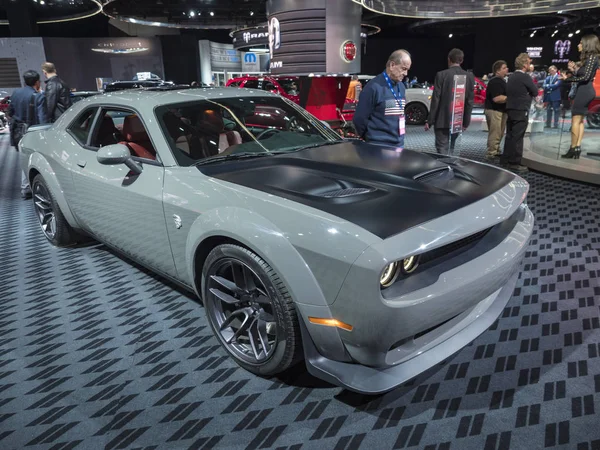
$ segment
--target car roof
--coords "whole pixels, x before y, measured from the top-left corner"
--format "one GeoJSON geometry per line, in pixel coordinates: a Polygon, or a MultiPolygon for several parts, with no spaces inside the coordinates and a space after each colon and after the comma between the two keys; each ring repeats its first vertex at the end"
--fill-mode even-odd
{"type": "Polygon", "coordinates": [[[208,99],[213,100],[228,98],[273,97],[279,97],[275,94],[272,94],[267,91],[255,89],[243,89],[231,87],[214,87],[204,88],[200,87],[198,88],[187,88],[166,90],[138,89],[116,91],[88,97],[85,101],[87,105],[96,104],[109,104],[152,109],[165,104],[172,104],[190,102],[208,99]]]}

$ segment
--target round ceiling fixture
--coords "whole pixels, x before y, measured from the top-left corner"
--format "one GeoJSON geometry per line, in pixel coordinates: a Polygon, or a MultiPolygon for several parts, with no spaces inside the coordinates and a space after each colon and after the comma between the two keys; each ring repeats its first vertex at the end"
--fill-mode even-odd
{"type": "MultiPolygon", "coordinates": [[[[59,23],[85,19],[96,15],[102,13],[102,5],[101,0],[71,0],[67,2],[48,0],[31,2],[29,7],[33,9],[33,14],[38,25],[45,24],[59,23]]],[[[0,25],[10,25],[5,12],[0,7],[0,25]]]]}
{"type": "Polygon", "coordinates": [[[346,62],[352,62],[356,57],[357,53],[357,49],[355,44],[351,41],[346,41],[342,44],[341,51],[342,55],[342,59],[346,62]]]}

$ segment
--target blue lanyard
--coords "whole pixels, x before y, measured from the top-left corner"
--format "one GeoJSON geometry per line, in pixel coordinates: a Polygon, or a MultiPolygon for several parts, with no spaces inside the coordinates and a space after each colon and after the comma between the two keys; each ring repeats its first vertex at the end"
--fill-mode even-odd
{"type": "Polygon", "coordinates": [[[399,97],[399,93],[394,90],[392,86],[391,80],[386,72],[384,70],[383,75],[394,97],[397,102],[399,107],[403,107],[401,102],[402,98],[401,94],[399,97]]]}

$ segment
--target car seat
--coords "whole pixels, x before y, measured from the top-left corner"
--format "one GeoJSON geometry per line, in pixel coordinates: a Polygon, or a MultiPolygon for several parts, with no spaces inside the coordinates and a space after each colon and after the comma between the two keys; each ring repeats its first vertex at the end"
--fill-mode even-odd
{"type": "Polygon", "coordinates": [[[122,132],[125,140],[119,143],[126,145],[130,149],[132,156],[154,160],[156,159],[156,152],[145,129],[138,115],[133,114],[125,117],[122,132]]]}
{"type": "Polygon", "coordinates": [[[218,153],[222,152],[232,145],[237,145],[242,143],[242,139],[240,133],[234,130],[231,131],[225,130],[225,126],[223,118],[219,112],[212,110],[205,110],[201,115],[199,121],[199,126],[202,133],[218,135],[217,140],[218,153]]]}
{"type": "Polygon", "coordinates": [[[104,115],[100,124],[96,140],[97,145],[100,147],[118,143],[122,138],[121,133],[115,126],[113,119],[109,115],[104,115]]]}

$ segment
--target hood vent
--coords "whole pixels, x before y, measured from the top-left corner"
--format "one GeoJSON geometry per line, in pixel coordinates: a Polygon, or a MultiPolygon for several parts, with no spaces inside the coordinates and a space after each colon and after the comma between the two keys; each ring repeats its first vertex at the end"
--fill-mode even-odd
{"type": "Polygon", "coordinates": [[[449,166],[444,167],[428,171],[416,175],[412,178],[416,181],[423,182],[430,182],[436,180],[440,178],[453,177],[453,169],[449,166]]]}
{"type": "Polygon", "coordinates": [[[327,198],[337,198],[353,196],[357,195],[366,194],[374,191],[374,189],[364,188],[346,188],[342,189],[338,189],[322,193],[321,196],[327,198]]]}

